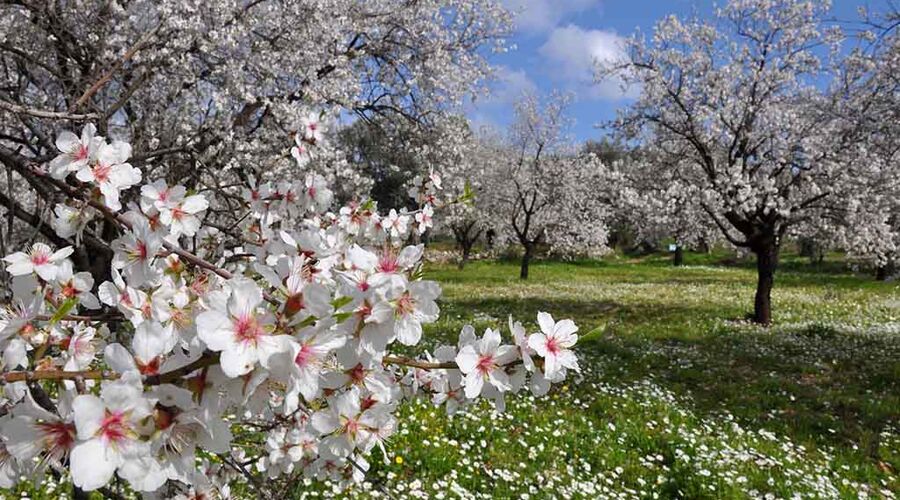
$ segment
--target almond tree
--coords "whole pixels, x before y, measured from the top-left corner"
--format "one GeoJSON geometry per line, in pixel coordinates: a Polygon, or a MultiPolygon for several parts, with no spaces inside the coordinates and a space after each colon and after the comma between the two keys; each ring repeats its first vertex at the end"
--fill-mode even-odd
{"type": "Polygon", "coordinates": [[[852,257],[875,265],[878,279],[884,279],[895,271],[900,258],[900,172],[896,167],[900,158],[900,82],[897,76],[900,72],[900,12],[893,10],[882,13],[871,13],[862,9],[864,29],[858,36],[858,44],[839,63],[834,92],[850,96],[845,105],[835,110],[843,119],[848,128],[858,128],[861,145],[853,162],[866,172],[855,179],[856,189],[865,194],[864,198],[847,204],[839,222],[826,234],[835,246],[846,249],[852,257]]]}
{"type": "MultiPolygon", "coordinates": [[[[409,348],[420,343],[424,325],[438,320],[438,285],[422,278],[422,245],[403,245],[412,232],[428,230],[439,185],[433,179],[417,184],[419,208],[404,213],[384,210],[348,182],[329,183],[349,173],[347,153],[333,146],[334,119],[343,111],[364,120],[377,116],[428,126],[447,112],[488,72],[479,51],[505,32],[506,13],[495,1],[372,1],[325,0],[311,2],[140,0],[131,2],[6,2],[0,5],[0,162],[7,169],[0,201],[10,217],[1,236],[4,299],[0,313],[0,489],[49,476],[74,484],[77,498],[92,490],[113,498],[111,483],[167,497],[219,498],[237,483],[256,498],[275,498],[305,479],[329,479],[346,484],[364,479],[372,450],[383,449],[396,427],[401,400],[419,393],[453,409],[470,401],[461,374],[502,409],[504,394],[530,384],[544,389],[578,369],[572,359],[545,362],[527,346],[505,345],[496,333],[477,355],[475,376],[460,351],[475,341],[465,329],[456,345],[409,357],[409,348]]],[[[568,322],[551,330],[573,330],[568,322]]]]}
{"type": "Polygon", "coordinates": [[[463,269],[469,261],[473,247],[492,225],[494,218],[490,212],[492,191],[489,187],[489,172],[493,171],[499,161],[498,150],[491,147],[490,142],[484,138],[490,133],[486,128],[475,135],[467,129],[466,133],[455,136],[455,142],[460,146],[459,153],[441,167],[442,176],[446,179],[444,188],[453,199],[461,201],[447,206],[436,229],[452,236],[460,253],[458,264],[458,269],[463,269]]]}
{"type": "Polygon", "coordinates": [[[608,209],[596,194],[603,186],[604,164],[591,153],[578,154],[565,137],[566,121],[564,112],[570,98],[556,93],[544,104],[535,95],[526,95],[516,104],[515,118],[506,140],[494,145],[498,165],[488,172],[484,197],[492,201],[491,213],[501,236],[522,246],[523,252],[519,278],[527,280],[530,263],[541,245],[546,245],[550,252],[565,256],[602,254],[606,249],[607,231],[605,221],[608,209]]]}
{"type": "MultiPolygon", "coordinates": [[[[19,166],[48,161],[58,151],[53,139],[68,122],[76,133],[83,121],[95,124],[97,135],[126,140],[133,148],[130,165],[167,182],[216,191],[234,185],[253,186],[266,177],[291,178],[298,170],[282,137],[311,124],[324,131],[340,113],[366,121],[400,121],[426,128],[478,87],[491,70],[481,55],[508,34],[509,14],[496,0],[408,1],[319,0],[310,2],[222,0],[140,0],[128,2],[4,2],[0,7],[0,160],[8,171],[0,201],[18,221],[7,223],[5,243],[15,244],[30,238],[29,225],[59,246],[76,243],[74,259],[81,264],[95,263],[95,278],[104,278],[111,254],[104,244],[116,233],[115,225],[103,219],[91,221],[75,240],[58,236],[39,220],[56,209],[57,196],[52,186],[19,166]],[[313,105],[317,116],[304,116],[305,105],[313,105]]],[[[340,150],[322,152],[309,164],[333,184],[338,199],[362,193],[367,184],[340,150]]],[[[206,213],[207,221],[227,230],[245,218],[234,198],[222,195],[206,213]]]]}
{"type": "Polygon", "coordinates": [[[638,153],[622,159],[610,166],[604,192],[609,204],[613,209],[615,223],[631,228],[639,242],[649,242],[655,246],[659,241],[668,238],[674,239],[676,248],[673,257],[673,265],[682,266],[684,248],[713,244],[718,238],[718,229],[709,219],[700,204],[696,187],[679,185],[673,177],[677,172],[677,168],[667,168],[660,159],[643,157],[638,153]]]}
{"type": "Polygon", "coordinates": [[[615,124],[621,136],[630,140],[641,140],[650,155],[661,158],[663,166],[674,170],[673,185],[692,195],[729,242],[756,254],[758,275],[753,320],[764,325],[772,322],[771,295],[781,244],[792,225],[830,220],[825,216],[863,195],[851,181],[862,176],[850,160],[860,145],[858,132],[832,110],[845,105],[846,96],[816,86],[829,76],[819,57],[841,38],[836,30],[822,28],[827,5],[806,0],[731,0],[710,19],[680,19],[672,15],[657,24],[653,39],[631,38],[626,61],[601,68],[601,78],[615,71],[631,83],[642,86],[639,99],[622,111],[615,124]]]}
{"type": "MultiPolygon", "coordinates": [[[[60,153],[48,162],[17,165],[52,186],[80,214],[100,217],[115,225],[118,235],[111,243],[110,279],[95,287],[90,275],[72,263],[73,248],[34,243],[2,257],[13,297],[0,308],[0,459],[0,489],[15,488],[24,477],[39,483],[47,474],[74,485],[78,499],[96,490],[105,497],[119,496],[110,483],[126,484],[131,491],[170,497],[224,497],[238,482],[255,498],[282,497],[306,479],[330,480],[345,485],[363,480],[376,447],[386,456],[389,437],[398,429],[397,410],[405,399],[424,396],[451,412],[482,397],[491,399],[501,412],[506,394],[528,387],[537,397],[580,368],[574,351],[578,329],[571,320],[554,321],[547,312],[537,315],[541,332],[527,337],[525,328],[510,318],[509,344],[491,327],[477,340],[471,325],[463,328],[456,343],[411,357],[405,354],[423,339],[423,325],[438,321],[440,286],[423,278],[423,245],[403,245],[413,231],[427,229],[442,184],[435,176],[419,184],[417,212],[380,214],[376,202],[351,203],[332,213],[333,193],[318,173],[309,172],[301,179],[257,183],[243,200],[232,186],[219,193],[189,194],[184,186],[143,179],[144,172],[129,165],[131,146],[96,134],[89,124],[79,137],[63,131],[57,138],[60,153]],[[203,216],[215,196],[234,196],[250,220],[239,240],[233,240],[203,224],[203,216]],[[139,195],[139,202],[123,208],[119,198],[139,195]],[[200,245],[191,237],[206,233],[200,245]]],[[[302,168],[328,144],[318,127],[306,127],[294,137],[296,163],[302,168]]],[[[64,235],[77,230],[77,218],[43,222],[64,235]]]]}

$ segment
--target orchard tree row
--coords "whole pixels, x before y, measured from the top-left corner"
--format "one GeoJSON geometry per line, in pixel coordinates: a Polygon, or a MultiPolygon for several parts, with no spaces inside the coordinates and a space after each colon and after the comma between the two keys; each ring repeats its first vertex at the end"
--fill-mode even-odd
{"type": "MultiPolygon", "coordinates": [[[[460,212],[450,224],[455,235],[468,226],[473,236],[486,226],[501,236],[501,241],[521,246],[523,279],[537,246],[568,256],[600,253],[625,230],[640,242],[675,241],[677,259],[684,246],[701,247],[722,243],[755,255],[758,277],[752,320],[765,325],[772,321],[771,294],[781,250],[788,239],[813,241],[885,270],[900,257],[900,119],[900,12],[862,13],[848,35],[829,17],[827,3],[797,0],[733,0],[709,18],[666,18],[658,23],[651,39],[636,35],[628,41],[625,59],[598,65],[597,79],[616,77],[641,91],[608,126],[611,133],[607,141],[577,147],[565,139],[564,98],[556,97],[542,107],[534,97],[525,96],[516,108],[516,119],[502,140],[480,138],[470,150],[467,178],[477,178],[479,210],[460,212]],[[488,218],[474,225],[476,213],[488,218]]],[[[465,251],[468,240],[458,238],[465,251]]]]}

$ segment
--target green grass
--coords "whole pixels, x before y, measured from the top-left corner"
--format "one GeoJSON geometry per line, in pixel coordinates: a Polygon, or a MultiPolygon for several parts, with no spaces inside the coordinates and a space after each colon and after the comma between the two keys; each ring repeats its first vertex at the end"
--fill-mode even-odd
{"type": "Polygon", "coordinates": [[[507,339],[506,320],[510,313],[534,332],[537,310],[577,321],[583,335],[577,347],[583,371],[541,399],[524,392],[507,397],[507,411],[499,415],[485,402],[450,417],[427,401],[415,401],[400,408],[400,427],[389,443],[388,458],[375,451],[367,481],[347,491],[305,480],[293,490],[293,498],[344,496],[410,498],[763,498],[861,498],[894,498],[900,491],[900,296],[896,285],[849,272],[836,255],[816,268],[800,257],[784,257],[773,295],[775,324],[767,330],[742,321],[751,308],[755,276],[752,261],[731,259],[721,254],[687,254],[685,267],[672,268],[666,255],[637,258],[612,257],[602,261],[535,263],[528,282],[519,281],[517,261],[474,262],[461,272],[449,264],[427,266],[426,276],[442,283],[441,321],[426,328],[426,348],[453,341],[462,325],[501,327],[507,339]]]}
{"type": "MultiPolygon", "coordinates": [[[[741,321],[752,306],[755,277],[752,262],[722,262],[723,257],[689,254],[684,268],[672,268],[665,256],[585,262],[538,262],[527,282],[519,282],[517,262],[475,262],[461,272],[451,265],[430,265],[427,275],[443,284],[442,320],[428,329],[429,342],[452,341],[462,324],[472,322],[477,328],[505,326],[508,313],[532,327],[537,310],[575,319],[585,336],[578,343],[584,373],[540,400],[523,393],[510,398],[506,413],[496,414],[485,404],[450,418],[424,401],[405,406],[400,431],[391,441],[392,461],[387,465],[375,460],[372,482],[401,496],[493,497],[538,497],[735,498],[760,496],[857,497],[863,490],[873,497],[890,497],[900,492],[900,303],[896,285],[849,272],[833,257],[817,268],[798,257],[785,257],[773,293],[775,325],[765,330],[741,321]]],[[[365,496],[378,489],[358,491],[365,496]]]]}

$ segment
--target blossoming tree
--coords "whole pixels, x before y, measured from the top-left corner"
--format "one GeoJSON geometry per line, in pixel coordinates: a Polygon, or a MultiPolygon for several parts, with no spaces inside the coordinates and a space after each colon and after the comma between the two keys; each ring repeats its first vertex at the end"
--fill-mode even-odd
{"type": "Polygon", "coordinates": [[[864,169],[866,175],[858,175],[854,180],[858,191],[865,194],[864,198],[849,201],[839,215],[839,223],[833,225],[827,233],[834,244],[847,250],[849,254],[857,259],[874,264],[877,270],[876,276],[884,278],[896,271],[896,265],[900,260],[900,175],[896,167],[900,154],[900,85],[896,76],[900,70],[900,33],[898,29],[900,13],[895,9],[882,13],[872,13],[862,10],[865,29],[858,34],[858,43],[840,62],[834,91],[848,97],[841,107],[834,110],[843,117],[846,133],[854,133],[862,145],[857,150],[853,162],[858,170],[864,169]]]}
{"type": "Polygon", "coordinates": [[[658,159],[642,157],[636,153],[609,166],[603,194],[612,208],[615,223],[632,229],[639,242],[649,242],[655,246],[661,239],[673,238],[676,246],[673,257],[673,265],[682,265],[684,247],[712,245],[718,238],[718,230],[703,211],[695,188],[679,185],[672,177],[678,170],[666,166],[658,159]]]}
{"type": "MultiPolygon", "coordinates": [[[[578,329],[570,320],[556,321],[547,313],[538,314],[539,333],[529,335],[521,323],[511,321],[507,345],[498,330],[488,329],[480,339],[471,327],[463,328],[457,342],[414,357],[398,354],[397,346],[415,347],[423,337],[423,326],[438,320],[440,287],[422,278],[422,246],[402,246],[411,231],[426,231],[440,184],[434,178],[419,183],[421,206],[413,213],[382,215],[373,202],[354,203],[332,212],[333,194],[318,173],[278,184],[257,183],[241,202],[247,219],[239,240],[230,240],[204,226],[204,214],[212,206],[205,192],[145,179],[141,170],[129,165],[130,145],[100,136],[89,123],[79,135],[63,131],[57,138],[58,155],[48,162],[19,165],[66,197],[69,209],[108,220],[118,231],[112,243],[111,279],[96,286],[90,274],[73,268],[71,248],[37,243],[3,258],[11,280],[12,299],[0,313],[0,381],[4,383],[0,421],[0,487],[11,487],[23,476],[37,479],[46,473],[70,479],[80,491],[103,490],[117,475],[134,490],[207,496],[226,492],[231,482],[241,480],[263,497],[301,477],[350,481],[364,478],[373,448],[382,449],[397,426],[395,412],[404,399],[424,395],[451,411],[483,396],[502,408],[505,394],[527,388],[539,396],[579,367],[572,351],[578,329]]],[[[315,127],[301,127],[292,155],[303,166],[328,143],[315,127]]],[[[78,231],[62,216],[52,225],[59,234],[78,231]]]]}
{"type": "Polygon", "coordinates": [[[243,482],[256,496],[271,497],[303,478],[351,481],[363,478],[374,448],[383,449],[397,425],[396,410],[404,399],[425,395],[450,411],[485,396],[502,408],[504,395],[525,387],[539,395],[578,368],[571,349],[576,339],[572,322],[539,318],[540,336],[511,321],[507,344],[494,329],[478,340],[470,327],[463,330],[457,342],[430,352],[417,351],[425,325],[438,320],[439,285],[423,279],[421,245],[404,245],[410,235],[432,228],[441,177],[426,175],[414,183],[414,210],[382,210],[364,194],[365,186],[333,139],[333,122],[341,112],[365,119],[403,120],[425,128],[445,114],[490,71],[479,52],[507,32],[508,13],[494,0],[277,2],[134,1],[0,5],[0,81],[0,162],[7,169],[0,200],[12,218],[1,238],[4,301],[0,317],[0,488],[14,487],[23,476],[38,482],[47,474],[74,483],[76,496],[95,489],[106,495],[116,476],[135,491],[196,498],[227,496],[232,483],[243,482]]]}
{"type": "MultiPolygon", "coordinates": [[[[470,93],[491,73],[482,53],[498,47],[509,30],[509,14],[497,0],[405,1],[401,0],[284,2],[231,0],[143,0],[126,2],[65,2],[45,7],[35,2],[4,2],[0,7],[0,68],[0,160],[13,174],[0,177],[4,185],[29,186],[10,199],[8,186],[0,191],[3,204],[12,208],[16,220],[4,241],[14,245],[29,239],[32,226],[49,239],[57,237],[49,226],[38,223],[45,210],[55,210],[54,189],[43,180],[14,170],[10,164],[51,160],[61,121],[95,123],[97,135],[127,139],[134,149],[128,163],[155,179],[214,192],[236,184],[250,185],[269,175],[294,176],[298,168],[281,139],[301,123],[316,127],[319,137],[331,126],[322,116],[354,116],[363,121],[407,122],[411,127],[428,127],[470,93]],[[309,104],[316,108],[315,116],[305,116],[309,104]]],[[[370,183],[347,160],[345,150],[325,150],[304,168],[317,170],[331,185],[337,199],[344,201],[363,193],[370,183]]],[[[101,280],[113,255],[102,242],[118,230],[111,222],[99,219],[74,248],[72,259],[101,280]]],[[[241,213],[234,198],[223,194],[204,214],[208,223],[226,229],[236,224],[241,213]]]]}
{"type": "Polygon", "coordinates": [[[615,124],[626,139],[641,139],[650,154],[662,158],[664,166],[675,170],[672,187],[697,197],[700,205],[730,243],[748,249],[756,255],[758,275],[753,320],[764,325],[771,322],[771,292],[781,244],[790,227],[803,223],[827,222],[841,207],[863,195],[853,180],[866,177],[851,160],[860,146],[859,135],[833,110],[841,108],[846,96],[817,86],[826,76],[820,55],[841,39],[839,31],[822,27],[827,3],[798,0],[731,0],[709,20],[668,17],[658,23],[652,40],[631,39],[626,61],[604,65],[599,76],[615,73],[641,87],[640,97],[621,113],[615,124]]]}
{"type": "Polygon", "coordinates": [[[604,185],[604,164],[591,153],[577,154],[564,137],[566,125],[564,110],[570,100],[569,96],[555,94],[544,104],[534,95],[526,95],[516,104],[515,117],[507,139],[488,146],[494,148],[495,166],[486,172],[482,197],[489,201],[494,226],[501,237],[522,247],[520,278],[527,279],[530,263],[541,245],[546,245],[550,251],[562,255],[596,255],[605,252],[607,233],[605,219],[608,215],[608,205],[597,193],[604,185]]]}

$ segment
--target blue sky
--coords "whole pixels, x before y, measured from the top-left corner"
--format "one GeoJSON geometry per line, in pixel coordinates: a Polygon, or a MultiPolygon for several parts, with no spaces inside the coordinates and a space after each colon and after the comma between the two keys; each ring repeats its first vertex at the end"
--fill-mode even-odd
{"type": "MultiPolygon", "coordinates": [[[[649,36],[656,21],[669,14],[688,15],[695,13],[708,16],[715,5],[721,5],[724,0],[578,0],[502,0],[518,13],[516,35],[507,41],[516,48],[506,53],[489,55],[488,59],[497,69],[497,81],[492,84],[493,94],[488,98],[477,101],[467,113],[474,124],[502,127],[509,123],[512,115],[512,102],[526,90],[545,95],[556,89],[573,92],[576,99],[568,111],[573,123],[570,133],[578,141],[601,137],[605,132],[596,128],[597,123],[613,119],[617,108],[628,103],[629,95],[623,95],[617,83],[613,81],[600,85],[591,83],[591,66],[594,59],[613,58],[617,56],[622,38],[629,36],[638,29],[649,36]]],[[[863,5],[876,12],[889,0],[832,0],[832,16],[844,20],[857,20],[857,7],[863,5]]]]}

